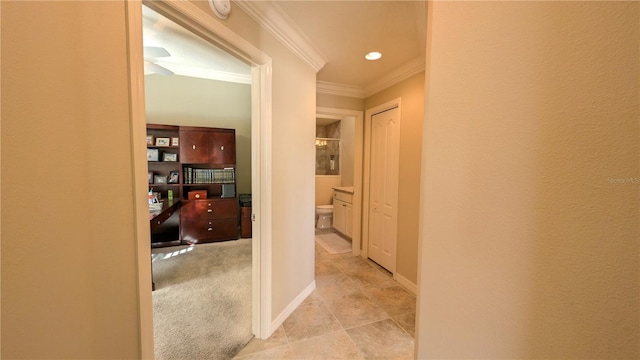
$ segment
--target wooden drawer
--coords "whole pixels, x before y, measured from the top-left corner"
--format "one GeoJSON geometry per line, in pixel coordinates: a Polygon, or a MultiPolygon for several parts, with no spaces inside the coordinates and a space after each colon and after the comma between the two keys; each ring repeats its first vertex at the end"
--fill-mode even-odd
{"type": "Polygon", "coordinates": [[[173,215],[175,211],[165,211],[151,220],[150,223],[150,228],[152,232],[159,227],[168,219],[173,215]]]}
{"type": "Polygon", "coordinates": [[[233,219],[215,219],[195,221],[183,221],[181,224],[181,238],[183,242],[194,243],[229,240],[236,239],[238,238],[237,222],[235,218],[233,219]]]}
{"type": "Polygon", "coordinates": [[[181,208],[181,221],[195,221],[209,219],[225,219],[230,218],[237,219],[237,203],[235,198],[230,199],[216,199],[194,200],[189,201],[181,208]]]}
{"type": "Polygon", "coordinates": [[[352,199],[353,195],[345,192],[335,190],[333,196],[334,200],[338,200],[341,201],[352,204],[352,199]]]}

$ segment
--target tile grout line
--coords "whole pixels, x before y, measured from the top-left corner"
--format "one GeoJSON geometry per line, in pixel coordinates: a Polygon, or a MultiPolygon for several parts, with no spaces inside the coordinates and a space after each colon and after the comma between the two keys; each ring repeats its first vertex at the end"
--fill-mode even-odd
{"type": "MultiPolygon", "coordinates": [[[[380,307],[380,310],[387,316],[386,318],[347,328],[338,320],[335,314],[322,295],[318,294],[329,310],[336,319],[351,342],[358,351],[362,357],[366,359],[366,356],[355,342],[347,330],[369,325],[376,323],[381,321],[390,320],[396,324],[400,329],[413,339],[410,334],[408,334],[406,330],[395,321],[389,313],[380,307]]],[[[368,299],[378,306],[376,301],[367,294],[365,290],[366,287],[370,287],[372,285],[368,283],[365,288],[358,286],[359,288],[359,292],[361,293],[368,299]]],[[[386,276],[385,274],[367,261],[358,256],[358,258],[361,262],[370,266],[381,274],[381,275],[386,276]]],[[[354,281],[352,277],[348,274],[339,266],[335,266],[341,274],[354,281]]],[[[390,280],[395,280],[391,276],[390,280]]],[[[389,287],[387,286],[382,288],[389,287]]]]}
{"type": "MultiPolygon", "coordinates": [[[[366,359],[366,356],[355,342],[343,324],[338,320],[333,311],[323,296],[319,292],[318,295],[321,299],[327,308],[338,322],[341,326],[342,330],[348,338],[351,343],[358,352],[361,355],[363,359],[366,359]]],[[[339,272],[341,274],[353,281],[353,279],[347,274],[338,266],[334,265],[339,272]]],[[[362,290],[361,292],[365,297],[366,295],[362,290]]],[[[384,313],[388,315],[385,310],[384,313]]]]}
{"type": "MultiPolygon", "coordinates": [[[[411,339],[411,343],[415,344],[415,338],[402,326],[398,322],[394,317],[381,306],[379,301],[372,297],[368,290],[376,288],[380,290],[395,286],[401,286],[398,282],[369,261],[357,256],[358,261],[345,257],[340,254],[330,254],[323,248],[319,246],[322,250],[317,252],[313,263],[318,264],[318,259],[322,258],[326,262],[332,265],[337,271],[334,275],[343,276],[351,282],[363,296],[368,299],[381,310],[385,317],[382,319],[372,321],[347,328],[338,318],[328,299],[315,289],[317,299],[312,301],[320,304],[325,307],[339,326],[339,329],[322,334],[294,341],[288,331],[285,329],[284,324],[280,325],[282,329],[286,343],[272,348],[259,351],[244,355],[240,360],[253,356],[265,355],[269,351],[280,348],[284,351],[284,345],[288,351],[293,351],[293,345],[302,342],[319,337],[335,334],[341,331],[347,336],[352,346],[363,359],[367,357],[351,336],[348,331],[354,329],[389,320],[411,339]],[[359,268],[352,269],[352,265],[358,267],[363,263],[368,265],[376,270],[376,273],[384,276],[386,280],[380,280],[376,277],[369,279],[375,282],[361,281],[348,274],[343,268],[352,273],[359,274],[360,272],[359,268]],[[387,278],[394,281],[391,283],[387,283],[387,278]],[[381,286],[381,283],[387,284],[381,286]]],[[[335,299],[345,298],[349,293],[345,294],[344,290],[338,288],[339,292],[334,292],[340,296],[335,299]]],[[[413,312],[409,311],[394,315],[398,317],[411,314],[413,312]]]]}

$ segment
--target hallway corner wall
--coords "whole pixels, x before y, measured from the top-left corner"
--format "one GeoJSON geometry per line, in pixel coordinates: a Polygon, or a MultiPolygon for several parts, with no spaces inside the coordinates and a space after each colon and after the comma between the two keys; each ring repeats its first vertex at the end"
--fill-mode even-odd
{"type": "Polygon", "coordinates": [[[640,266],[640,157],[640,102],[640,2],[440,2],[429,2],[427,61],[427,104],[424,134],[420,264],[416,345],[418,358],[574,358],[623,359],[640,358],[640,278],[637,273],[640,266]]]}
{"type": "Polygon", "coordinates": [[[151,284],[139,284],[134,202],[132,124],[130,111],[125,1],[91,2],[41,2],[3,1],[1,14],[2,80],[2,192],[2,269],[2,359],[67,358],[107,358],[132,359],[141,357],[139,296],[138,287],[151,284]]]}

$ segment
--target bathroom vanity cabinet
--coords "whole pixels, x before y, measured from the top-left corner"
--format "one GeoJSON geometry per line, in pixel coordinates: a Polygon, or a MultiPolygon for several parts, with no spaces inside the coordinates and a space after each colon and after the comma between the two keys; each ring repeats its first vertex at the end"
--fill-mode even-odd
{"type": "Polygon", "coordinates": [[[352,202],[353,194],[349,192],[334,189],[333,202],[333,227],[338,231],[351,239],[353,232],[353,207],[352,202]]]}

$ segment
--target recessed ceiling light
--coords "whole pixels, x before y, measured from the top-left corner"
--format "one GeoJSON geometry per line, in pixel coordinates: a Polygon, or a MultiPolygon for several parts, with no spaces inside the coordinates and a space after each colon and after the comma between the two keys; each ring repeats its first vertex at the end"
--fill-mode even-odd
{"type": "Polygon", "coordinates": [[[375,52],[370,52],[365,55],[365,59],[370,60],[377,60],[381,58],[382,56],[383,55],[379,52],[373,51],[375,52]]]}

